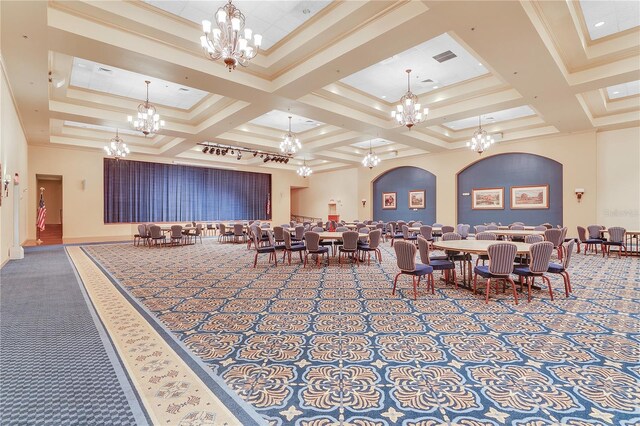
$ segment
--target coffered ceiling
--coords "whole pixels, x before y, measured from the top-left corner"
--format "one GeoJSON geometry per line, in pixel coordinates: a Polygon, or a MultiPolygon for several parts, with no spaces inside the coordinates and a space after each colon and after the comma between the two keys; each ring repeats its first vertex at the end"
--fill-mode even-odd
{"type": "Polygon", "coordinates": [[[234,1],[247,18],[247,27],[264,34],[264,49],[247,67],[229,72],[221,63],[208,60],[199,46],[200,19],[210,19],[223,1],[1,1],[3,61],[30,144],[99,151],[117,129],[127,128],[126,116],[132,114],[145,96],[145,80],[151,81],[149,96],[167,124],[157,135],[146,137],[130,130],[121,132],[134,155],[145,154],[222,166],[236,164],[253,167],[296,169],[303,159],[317,171],[359,166],[370,140],[374,150],[383,160],[464,148],[481,115],[485,130],[502,135],[499,143],[565,133],[640,126],[640,27],[629,15],[638,7],[624,2],[558,1],[509,2],[457,1],[234,1]],[[240,159],[203,154],[197,144],[206,141],[275,152],[288,125],[287,115],[292,115],[292,128],[303,144],[303,150],[288,164],[265,163],[248,155],[240,159]],[[406,68],[412,68],[412,89],[430,109],[428,120],[410,130],[396,125],[389,114],[406,89],[406,68]],[[591,27],[608,31],[594,34],[591,27]]]}

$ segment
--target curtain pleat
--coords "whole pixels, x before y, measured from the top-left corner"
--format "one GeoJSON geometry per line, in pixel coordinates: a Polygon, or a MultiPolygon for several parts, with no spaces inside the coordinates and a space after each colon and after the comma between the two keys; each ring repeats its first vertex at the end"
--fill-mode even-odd
{"type": "Polygon", "coordinates": [[[261,173],[245,172],[180,165],[166,164],[104,158],[104,223],[166,222],[177,222],[231,220],[240,219],[244,220],[271,219],[271,208],[267,215],[267,203],[271,190],[271,175],[261,173]]]}

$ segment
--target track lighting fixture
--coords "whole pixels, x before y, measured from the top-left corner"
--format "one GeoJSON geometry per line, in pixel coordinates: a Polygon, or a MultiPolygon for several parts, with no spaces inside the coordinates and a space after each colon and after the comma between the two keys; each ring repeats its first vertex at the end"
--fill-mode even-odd
{"type": "Polygon", "coordinates": [[[282,164],[287,164],[291,157],[291,155],[257,150],[241,147],[205,142],[197,144],[203,147],[202,152],[205,153],[220,155],[225,156],[228,154],[235,156],[236,160],[242,160],[244,153],[252,154],[254,158],[259,156],[259,158],[263,160],[264,163],[271,162],[282,164]]]}

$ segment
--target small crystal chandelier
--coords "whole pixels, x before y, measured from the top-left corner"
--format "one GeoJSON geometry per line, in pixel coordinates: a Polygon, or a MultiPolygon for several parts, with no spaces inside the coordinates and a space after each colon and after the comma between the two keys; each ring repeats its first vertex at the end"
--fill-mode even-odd
{"type": "Polygon", "coordinates": [[[495,143],[494,138],[485,131],[481,126],[481,116],[479,116],[479,126],[474,132],[471,141],[466,143],[466,146],[476,153],[481,154],[493,144],[495,143]]]}
{"type": "Polygon", "coordinates": [[[212,22],[207,20],[203,20],[202,24],[204,35],[200,37],[201,45],[207,55],[213,60],[217,60],[222,58],[230,73],[239,64],[244,67],[248,66],[248,62],[256,56],[262,42],[262,36],[258,34],[253,35],[253,46],[248,45],[252,37],[252,30],[245,27],[245,16],[232,4],[232,0],[228,0],[227,4],[219,8],[215,15],[215,20],[218,27],[212,30],[212,22]],[[245,34],[243,38],[241,34],[245,34]]]}
{"type": "Polygon", "coordinates": [[[363,158],[362,162],[363,166],[367,167],[371,169],[376,166],[381,162],[380,158],[372,152],[371,139],[370,142],[370,146],[369,153],[363,158]]]}
{"type": "Polygon", "coordinates": [[[119,137],[118,130],[116,130],[116,136],[110,140],[109,144],[104,146],[104,149],[108,156],[113,156],[117,160],[121,158],[125,158],[130,152],[130,151],[123,139],[119,137]]]}
{"type": "Polygon", "coordinates": [[[136,121],[130,114],[127,119],[134,129],[143,133],[145,137],[160,130],[160,128],[165,126],[165,121],[160,119],[160,115],[158,114],[155,106],[149,103],[149,87],[150,81],[145,81],[146,87],[146,101],[138,106],[138,111],[136,121]]]}
{"type": "Polygon", "coordinates": [[[404,125],[410,129],[415,125],[423,122],[428,114],[428,108],[426,107],[421,111],[421,105],[418,101],[418,97],[410,91],[410,76],[411,70],[407,68],[408,89],[404,96],[400,99],[400,103],[396,106],[396,110],[391,112],[391,117],[395,119],[399,125],[404,125]]]}
{"type": "Polygon", "coordinates": [[[282,142],[280,144],[280,151],[285,154],[294,154],[301,149],[301,144],[299,140],[296,136],[291,130],[291,122],[292,116],[288,116],[289,122],[288,132],[284,134],[282,142]]]}
{"type": "Polygon", "coordinates": [[[305,158],[302,166],[297,170],[297,174],[302,177],[305,178],[312,174],[312,169],[306,165],[306,158],[305,158]]]}

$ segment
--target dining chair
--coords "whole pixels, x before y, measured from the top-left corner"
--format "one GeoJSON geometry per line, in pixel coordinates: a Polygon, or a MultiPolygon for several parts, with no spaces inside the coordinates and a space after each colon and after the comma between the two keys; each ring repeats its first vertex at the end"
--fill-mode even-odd
{"type": "Polygon", "coordinates": [[[412,233],[410,233],[407,225],[402,225],[402,230],[403,240],[406,241],[413,241],[415,245],[415,243],[417,239],[417,236],[412,233]]]}
{"type": "Polygon", "coordinates": [[[520,279],[521,284],[524,277],[528,290],[528,301],[531,302],[531,288],[534,278],[539,277],[548,284],[549,291],[551,300],[553,300],[553,293],[550,280],[545,274],[548,271],[550,262],[551,255],[554,249],[554,244],[550,241],[545,241],[541,242],[535,243],[529,247],[529,265],[524,265],[516,266],[513,270],[513,274],[517,275],[520,279]]]}
{"type": "MultiPolygon", "coordinates": [[[[493,241],[497,240],[497,238],[496,234],[489,232],[482,232],[476,234],[475,237],[476,240],[493,240],[493,241]]],[[[490,260],[487,254],[481,253],[482,254],[478,254],[476,261],[476,267],[481,259],[484,266],[486,260],[490,260]]]]}
{"type": "Polygon", "coordinates": [[[377,259],[381,264],[382,260],[382,255],[379,246],[382,234],[380,229],[376,229],[369,232],[368,235],[369,236],[368,243],[363,243],[358,245],[358,250],[367,254],[368,265],[370,265],[370,255],[372,251],[377,259]]]}
{"type": "Polygon", "coordinates": [[[545,231],[547,228],[543,225],[538,225],[534,227],[533,230],[538,231],[545,231]]]}
{"type": "Polygon", "coordinates": [[[256,268],[259,253],[260,254],[268,253],[269,257],[268,261],[271,263],[272,258],[276,267],[277,267],[277,262],[276,247],[271,244],[262,244],[258,236],[252,230],[251,237],[256,251],[254,259],[254,268],[256,268]]]}
{"type": "Polygon", "coordinates": [[[562,276],[564,282],[566,298],[572,291],[570,279],[568,272],[568,270],[575,241],[571,240],[566,244],[564,246],[565,256],[560,264],[553,262],[549,263],[547,271],[549,273],[558,274],[562,276]]]}
{"type": "Polygon", "coordinates": [[[419,236],[421,236],[429,242],[431,243],[433,240],[432,227],[428,225],[421,225],[419,229],[419,236]]]}
{"type": "Polygon", "coordinates": [[[182,232],[182,226],[180,225],[172,225],[170,229],[170,245],[174,245],[174,243],[177,243],[177,245],[181,245],[180,244],[185,237],[182,232]]]}
{"type": "Polygon", "coordinates": [[[276,243],[283,243],[284,241],[284,227],[282,226],[275,226],[273,229],[273,235],[276,243]]]}
{"type": "Polygon", "coordinates": [[[587,233],[587,229],[581,226],[577,226],[578,237],[577,246],[577,252],[580,254],[581,244],[585,244],[584,250],[584,254],[586,254],[589,248],[597,254],[597,248],[599,244],[601,248],[604,241],[600,238],[590,238],[587,233]]]}
{"type": "MultiPolygon", "coordinates": [[[[519,224],[514,224],[510,225],[509,230],[522,231],[526,228],[523,227],[525,226],[518,223],[519,224]]],[[[512,236],[509,240],[516,242],[524,242],[524,236],[512,236]]]]}
{"type": "Polygon", "coordinates": [[[484,232],[487,230],[487,226],[483,225],[477,225],[475,226],[474,227],[475,233],[476,235],[480,233],[484,232]]]}
{"type": "Polygon", "coordinates": [[[387,224],[387,238],[391,238],[391,244],[392,248],[395,240],[399,239],[403,239],[403,234],[402,232],[398,232],[398,226],[396,222],[392,221],[387,224]]]}
{"type": "Polygon", "coordinates": [[[147,245],[148,239],[147,229],[145,225],[140,223],[137,227],[138,231],[138,233],[134,235],[134,245],[138,245],[139,247],[140,241],[143,241],[143,245],[147,245]]]}
{"type": "MultiPolygon", "coordinates": [[[[436,241],[439,237],[441,237],[443,233],[442,230],[436,231],[434,229],[433,233],[433,237],[436,241]]],[[[432,228],[442,228],[443,225],[439,223],[434,223],[433,225],[432,223],[432,228]]]]}
{"type": "MultiPolygon", "coordinates": [[[[451,280],[457,289],[456,272],[455,262],[447,259],[430,258],[429,241],[421,235],[417,237],[419,256],[420,254],[421,263],[431,266],[434,271],[442,271],[444,274],[445,281],[450,281],[449,278],[450,270],[452,273],[452,278],[451,280]]],[[[434,292],[434,288],[432,286],[432,293],[434,292]]]]}
{"type": "MultiPolygon", "coordinates": [[[[461,274],[464,274],[464,262],[471,262],[471,255],[468,253],[461,253],[460,251],[450,250],[445,250],[445,253],[448,259],[455,262],[459,262],[461,270],[461,274]]],[[[442,234],[442,241],[453,241],[462,240],[462,237],[458,233],[452,232],[448,232],[442,234]]]]}
{"type": "Polygon", "coordinates": [[[320,246],[320,237],[319,232],[323,231],[309,231],[305,233],[306,251],[304,259],[304,263],[303,267],[306,267],[308,260],[309,255],[316,255],[316,265],[319,266],[321,262],[321,258],[324,262],[324,256],[327,255],[327,264],[329,261],[329,248],[325,246],[320,246]]]}
{"type": "Polygon", "coordinates": [[[488,224],[490,225],[486,225],[486,231],[497,230],[499,230],[499,226],[495,224],[488,224]]]}
{"type": "Polygon", "coordinates": [[[283,262],[288,255],[288,260],[289,266],[291,263],[291,254],[294,252],[299,252],[301,264],[303,261],[303,256],[302,252],[306,250],[305,244],[301,242],[292,243],[291,233],[285,229],[284,234],[284,241],[283,262]]]}
{"type": "Polygon", "coordinates": [[[292,241],[296,242],[300,242],[304,239],[305,227],[306,225],[302,225],[300,226],[296,226],[294,229],[294,233],[292,236],[292,241]]]}
{"type": "MultiPolygon", "coordinates": [[[[152,225],[149,227],[150,233],[150,238],[156,246],[160,244],[165,246],[166,242],[166,236],[162,231],[161,227],[156,225],[152,225]]],[[[151,247],[151,244],[148,245],[151,247]]]]}
{"type": "Polygon", "coordinates": [[[559,260],[562,260],[562,245],[564,241],[564,235],[566,235],[566,230],[555,228],[545,230],[544,236],[545,240],[552,243],[555,249],[557,249],[557,256],[559,260]]]}
{"type": "Polygon", "coordinates": [[[415,257],[417,249],[414,243],[407,241],[397,241],[394,246],[396,257],[397,267],[401,270],[395,277],[392,291],[392,295],[395,295],[398,278],[402,275],[408,275],[412,277],[413,290],[414,300],[417,300],[417,289],[420,283],[421,277],[427,275],[427,290],[431,285],[432,293],[434,293],[433,270],[431,266],[424,264],[416,264],[415,257]]]}
{"type": "Polygon", "coordinates": [[[452,226],[445,225],[441,227],[441,232],[442,236],[447,233],[451,233],[455,232],[455,228],[452,226]]]}
{"type": "Polygon", "coordinates": [[[460,235],[463,240],[466,240],[468,236],[468,232],[470,228],[470,225],[464,224],[458,224],[456,228],[457,233],[460,235]]]}
{"type": "Polygon", "coordinates": [[[478,275],[486,279],[485,296],[485,303],[488,304],[491,280],[496,280],[498,283],[500,280],[508,282],[511,284],[516,306],[518,303],[518,297],[514,282],[510,276],[514,268],[514,262],[517,251],[517,247],[515,244],[506,242],[493,244],[488,247],[487,252],[489,260],[489,265],[485,265],[475,266],[474,271],[474,287],[473,291],[475,295],[477,291],[477,279],[478,275]]]}
{"type": "Polygon", "coordinates": [[[247,233],[244,228],[244,224],[234,224],[233,227],[233,238],[236,243],[240,241],[245,242],[247,237],[247,233]]]}
{"type": "Polygon", "coordinates": [[[622,227],[610,227],[608,230],[609,237],[608,240],[602,242],[603,256],[604,257],[606,251],[607,257],[609,257],[610,247],[615,246],[619,247],[618,252],[619,258],[622,254],[623,249],[625,257],[627,254],[627,248],[624,241],[626,229],[622,227]]]}
{"type": "Polygon", "coordinates": [[[229,241],[230,239],[233,235],[233,231],[227,229],[226,225],[222,223],[219,224],[219,229],[220,231],[218,236],[218,240],[220,243],[224,241],[229,241]]]}
{"type": "Polygon", "coordinates": [[[338,247],[338,261],[341,265],[341,260],[343,253],[346,257],[354,259],[356,263],[359,266],[357,254],[358,250],[358,245],[359,233],[355,231],[347,231],[342,233],[342,245],[338,247]]]}

